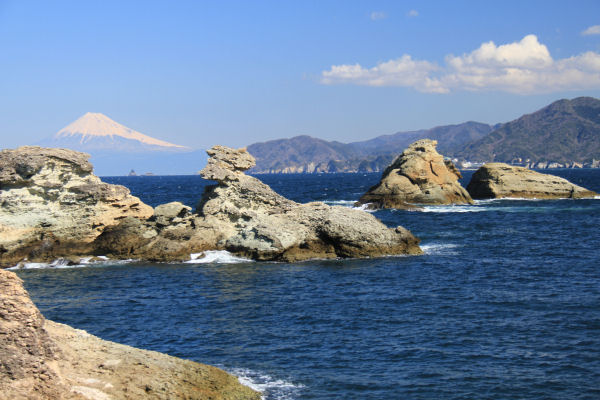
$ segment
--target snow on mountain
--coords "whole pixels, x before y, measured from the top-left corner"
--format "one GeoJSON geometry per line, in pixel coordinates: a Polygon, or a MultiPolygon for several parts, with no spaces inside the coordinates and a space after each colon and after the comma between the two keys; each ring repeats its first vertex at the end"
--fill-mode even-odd
{"type": "Polygon", "coordinates": [[[66,141],[64,142],[74,143],[78,142],[82,147],[93,147],[94,142],[102,143],[101,148],[106,149],[107,139],[118,144],[120,138],[135,141],[148,146],[155,146],[177,150],[190,150],[187,147],[171,143],[148,136],[120,124],[100,113],[93,113],[89,112],[84,115],[55,134],[53,138],[54,142],[66,141]]]}
{"type": "Polygon", "coordinates": [[[90,160],[94,166],[95,173],[100,176],[106,176],[127,175],[132,169],[139,173],[152,173],[158,175],[181,175],[194,174],[206,164],[207,157],[204,150],[196,150],[151,137],[117,123],[103,114],[89,112],[84,115],[52,136],[37,143],[39,146],[66,148],[91,154],[90,160]]]}

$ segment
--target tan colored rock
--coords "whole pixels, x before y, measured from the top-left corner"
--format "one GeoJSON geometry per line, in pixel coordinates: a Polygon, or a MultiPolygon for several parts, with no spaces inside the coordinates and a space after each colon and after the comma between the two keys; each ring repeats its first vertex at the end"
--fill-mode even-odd
{"type": "Polygon", "coordinates": [[[44,327],[45,319],[31,301],[20,280],[13,272],[0,270],[0,399],[56,399],[63,398],[68,399],[81,397],[71,393],[68,386],[63,382],[56,370],[56,361],[61,354],[59,349],[50,337],[44,327]]]}
{"type": "Polygon", "coordinates": [[[106,227],[118,224],[122,218],[131,217],[147,219],[154,211],[135,197],[123,186],[107,184],[94,175],[87,154],[64,149],[53,149],[29,146],[16,149],[0,151],[0,243],[0,264],[6,265],[24,258],[46,260],[54,257],[89,252],[89,246],[106,227]]]}
{"type": "Polygon", "coordinates": [[[4,400],[107,399],[249,399],[260,400],[260,394],[240,384],[237,378],[217,368],[151,351],[142,350],[100,339],[83,331],[50,321],[46,321],[31,301],[19,278],[10,271],[0,270],[0,399],[4,400]]]}
{"type": "Polygon", "coordinates": [[[313,258],[359,257],[401,254],[421,254],[417,239],[405,229],[389,229],[369,213],[342,207],[332,207],[320,202],[299,204],[275,193],[271,188],[255,178],[244,174],[244,170],[252,167],[254,163],[253,157],[243,149],[235,150],[217,146],[209,151],[211,158],[207,167],[200,172],[205,179],[218,179],[218,184],[207,189],[197,208],[199,214],[217,233],[217,247],[254,259],[295,261],[313,258]],[[221,161],[232,154],[245,160],[244,165],[231,168],[221,161]]]}
{"type": "Polygon", "coordinates": [[[569,198],[587,198],[596,196],[599,194],[574,184],[563,178],[548,174],[543,174],[523,167],[513,166],[503,163],[487,163],[478,169],[472,177],[467,189],[473,198],[478,199],[505,198],[529,198],[546,199],[569,198]]]}
{"type": "Polygon", "coordinates": [[[379,183],[368,190],[359,200],[358,205],[368,204],[373,208],[414,208],[416,204],[472,204],[473,202],[466,190],[458,182],[461,174],[451,161],[446,161],[436,150],[437,140],[422,139],[413,143],[385,170],[379,183]]]}
{"type": "Polygon", "coordinates": [[[160,205],[153,210],[134,197],[122,186],[105,184],[92,174],[86,154],[66,150],[29,147],[0,152],[0,200],[9,205],[0,210],[0,265],[15,265],[24,258],[34,261],[51,261],[55,259],[88,255],[105,255],[111,258],[162,261],[184,261],[190,259],[190,254],[211,250],[228,250],[239,255],[261,260],[300,260],[312,258],[361,257],[400,254],[420,254],[419,241],[405,229],[389,229],[369,213],[342,207],[331,207],[321,203],[298,204],[275,193],[271,188],[243,172],[254,165],[254,159],[246,150],[216,146],[207,152],[211,157],[202,172],[204,178],[218,181],[217,185],[207,188],[194,215],[189,207],[177,202],[160,205]]]}

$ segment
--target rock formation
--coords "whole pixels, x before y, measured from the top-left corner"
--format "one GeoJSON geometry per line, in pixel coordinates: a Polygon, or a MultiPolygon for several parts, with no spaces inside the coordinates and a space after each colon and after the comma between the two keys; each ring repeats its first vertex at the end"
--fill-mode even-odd
{"type": "Polygon", "coordinates": [[[106,227],[118,224],[122,218],[131,217],[146,219],[153,214],[152,208],[144,204],[123,186],[106,184],[92,173],[92,166],[88,161],[89,155],[71,150],[27,146],[12,150],[0,150],[0,246],[0,258],[3,264],[27,258],[34,259],[44,259],[82,252],[90,252],[89,246],[106,227]]]}
{"type": "Polygon", "coordinates": [[[416,204],[472,204],[472,199],[458,181],[461,174],[451,161],[446,161],[436,150],[437,140],[422,139],[413,143],[384,171],[381,181],[366,192],[359,200],[358,204],[368,204],[372,208],[414,208],[416,204]]]}
{"type": "Polygon", "coordinates": [[[563,178],[530,170],[526,168],[500,163],[488,163],[477,169],[467,187],[468,192],[475,199],[506,198],[506,197],[521,198],[555,199],[560,198],[584,198],[598,196],[596,193],[574,184],[563,178]]]}
{"type": "Polygon", "coordinates": [[[218,227],[221,233],[218,245],[237,254],[261,260],[283,260],[292,261],[313,258],[355,257],[378,256],[396,254],[421,254],[418,240],[404,228],[389,229],[370,214],[364,212],[343,207],[332,207],[319,202],[299,204],[277,194],[269,187],[255,178],[242,173],[254,165],[254,158],[244,149],[235,150],[217,145],[207,152],[210,156],[208,165],[200,172],[205,179],[216,180],[218,184],[207,189],[198,207],[198,213],[212,226],[218,227]]]}
{"type": "Polygon", "coordinates": [[[238,255],[260,260],[278,260],[293,261],[314,258],[359,257],[421,253],[417,239],[404,228],[389,229],[369,213],[342,207],[331,207],[322,203],[298,204],[279,195],[257,179],[244,174],[256,161],[245,149],[238,150],[217,146],[207,152],[211,157],[202,172],[204,178],[217,181],[217,185],[208,187],[194,214],[191,208],[177,202],[160,205],[153,210],[120,186],[103,183],[95,176],[85,154],[68,150],[28,147],[0,152],[0,200],[3,206],[0,212],[0,265],[11,266],[26,258],[32,261],[52,261],[59,257],[76,259],[83,256],[106,255],[112,258],[164,261],[189,260],[191,254],[211,250],[227,250],[238,255]]]}
{"type": "Polygon", "coordinates": [[[22,400],[29,399],[140,399],[144,398],[165,399],[261,399],[260,394],[240,384],[237,378],[217,368],[151,351],[142,350],[100,339],[85,332],[68,326],[45,320],[24,289],[21,281],[13,272],[0,270],[0,364],[0,399],[22,400]]]}
{"type": "Polygon", "coordinates": [[[420,254],[419,241],[402,226],[391,230],[368,213],[343,207],[332,207],[320,202],[300,204],[280,196],[259,180],[243,173],[254,165],[254,159],[246,150],[216,146],[207,151],[210,156],[207,166],[200,172],[205,179],[217,181],[216,185],[208,187],[197,207],[197,214],[192,214],[190,209],[177,202],[157,207],[154,216],[145,222],[129,218],[117,226],[107,229],[96,241],[97,247],[118,258],[130,257],[161,260],[189,258],[190,253],[196,253],[211,249],[227,250],[237,255],[258,260],[296,261],[314,258],[361,257],[401,254],[420,254]]]}

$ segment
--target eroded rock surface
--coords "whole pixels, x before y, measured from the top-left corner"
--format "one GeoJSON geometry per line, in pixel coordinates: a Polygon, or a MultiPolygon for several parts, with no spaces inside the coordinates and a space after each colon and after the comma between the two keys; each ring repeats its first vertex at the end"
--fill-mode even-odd
{"type": "Polygon", "coordinates": [[[342,207],[334,207],[318,202],[299,204],[275,193],[269,186],[243,172],[254,165],[254,159],[244,148],[236,150],[221,146],[215,146],[208,152],[211,157],[200,175],[207,179],[216,180],[218,184],[207,189],[196,210],[207,224],[218,232],[218,247],[252,259],[293,261],[314,258],[358,257],[421,253],[417,239],[404,228],[389,229],[369,213],[342,207]]]}
{"type": "Polygon", "coordinates": [[[24,289],[21,280],[12,272],[0,269],[0,399],[12,400],[31,399],[49,400],[60,399],[221,399],[260,399],[260,394],[240,384],[237,378],[217,368],[151,351],[142,350],[100,339],[85,332],[68,326],[45,320],[24,289]]]}
{"type": "Polygon", "coordinates": [[[134,197],[122,186],[105,184],[95,176],[85,154],[67,150],[28,147],[0,152],[0,202],[0,260],[4,266],[14,265],[26,258],[32,261],[50,261],[54,259],[90,255],[105,255],[111,258],[162,261],[184,261],[190,259],[190,255],[208,250],[227,250],[238,255],[259,260],[278,260],[293,261],[314,258],[359,257],[421,253],[417,239],[404,228],[390,229],[368,213],[343,207],[331,207],[322,203],[299,204],[277,194],[268,186],[243,172],[254,166],[254,159],[246,150],[217,146],[207,151],[211,158],[201,174],[204,178],[217,181],[216,185],[207,188],[195,212],[178,201],[161,205],[153,209],[134,197]]]}
{"type": "Polygon", "coordinates": [[[126,187],[104,183],[92,173],[92,165],[88,162],[89,155],[71,150],[26,146],[17,149],[0,151],[0,260],[4,264],[18,261],[24,258],[44,260],[65,255],[90,252],[90,245],[106,227],[118,224],[122,218],[131,217],[146,219],[152,215],[153,209],[134,197],[126,187]]]}
{"type": "Polygon", "coordinates": [[[568,198],[584,198],[597,196],[599,194],[574,184],[563,178],[548,174],[543,174],[523,167],[513,166],[503,163],[487,163],[478,169],[473,175],[467,187],[469,194],[475,199],[506,198],[530,198],[545,199],[568,198]]]}
{"type": "Polygon", "coordinates": [[[372,208],[397,208],[401,209],[414,208],[416,204],[473,204],[471,197],[458,181],[461,174],[451,161],[446,161],[436,150],[437,140],[422,139],[413,143],[385,170],[379,183],[368,190],[359,200],[358,204],[368,204],[372,208]]]}

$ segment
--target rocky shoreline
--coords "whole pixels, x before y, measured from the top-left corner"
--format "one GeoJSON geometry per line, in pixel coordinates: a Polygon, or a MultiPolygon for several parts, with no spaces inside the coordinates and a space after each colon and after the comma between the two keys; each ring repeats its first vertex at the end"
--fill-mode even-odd
{"type": "Polygon", "coordinates": [[[152,398],[157,399],[220,399],[224,400],[261,399],[260,393],[242,385],[236,377],[214,367],[152,351],[143,350],[100,339],[81,330],[45,319],[31,300],[19,277],[11,271],[0,270],[0,372],[0,399],[91,399],[95,400],[152,398]]]}
{"type": "Polygon", "coordinates": [[[113,259],[133,259],[156,261],[188,261],[191,255],[209,250],[226,250],[236,255],[257,260],[296,261],[317,258],[371,257],[404,254],[422,254],[418,239],[403,227],[389,228],[367,212],[317,202],[300,204],[280,196],[259,180],[243,173],[254,165],[254,158],[245,150],[216,146],[208,151],[210,158],[201,175],[206,179],[216,181],[216,185],[209,186],[202,195],[195,212],[189,207],[177,202],[160,205],[153,209],[136,198],[123,186],[106,184],[93,174],[87,154],[69,150],[28,147],[0,151],[0,267],[11,267],[23,262],[51,262],[57,258],[69,259],[76,263],[81,258],[107,256],[113,259]]]}

